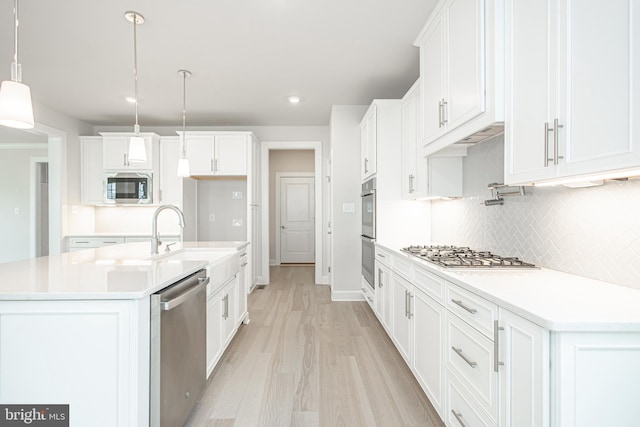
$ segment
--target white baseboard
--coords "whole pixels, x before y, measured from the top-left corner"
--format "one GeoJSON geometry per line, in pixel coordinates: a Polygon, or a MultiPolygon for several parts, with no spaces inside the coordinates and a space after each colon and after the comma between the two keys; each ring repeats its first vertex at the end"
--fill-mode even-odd
{"type": "Polygon", "coordinates": [[[331,291],[331,297],[332,301],[364,301],[364,297],[361,290],[355,291],[331,291]]]}

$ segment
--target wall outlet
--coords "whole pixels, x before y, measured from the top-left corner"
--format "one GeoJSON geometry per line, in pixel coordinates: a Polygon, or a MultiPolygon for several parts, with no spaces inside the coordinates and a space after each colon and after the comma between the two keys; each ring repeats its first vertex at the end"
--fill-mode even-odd
{"type": "Polygon", "coordinates": [[[210,214],[209,216],[209,220],[210,222],[214,222],[215,220],[215,214],[210,214]]]}
{"type": "Polygon", "coordinates": [[[343,203],[342,208],[343,213],[355,213],[355,203],[343,203]]]}
{"type": "Polygon", "coordinates": [[[78,214],[78,212],[79,210],[77,205],[72,205],[71,208],[71,213],[74,214],[78,214]]]}
{"type": "Polygon", "coordinates": [[[20,208],[16,207],[15,209],[14,207],[14,213],[15,215],[19,215],[20,213],[20,208]]]}
{"type": "Polygon", "coordinates": [[[235,227],[242,227],[243,220],[241,219],[233,219],[232,222],[232,226],[235,227]]]}
{"type": "Polygon", "coordinates": [[[232,194],[232,199],[242,199],[242,192],[240,191],[233,191],[232,194]]]}

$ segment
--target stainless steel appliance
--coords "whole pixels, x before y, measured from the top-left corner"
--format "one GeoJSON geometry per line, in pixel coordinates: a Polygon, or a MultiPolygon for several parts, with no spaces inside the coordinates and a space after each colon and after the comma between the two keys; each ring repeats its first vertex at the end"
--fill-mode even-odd
{"type": "Polygon", "coordinates": [[[375,249],[374,245],[376,234],[376,182],[375,177],[363,183],[361,196],[362,206],[362,230],[361,234],[362,244],[362,274],[366,282],[371,288],[375,289],[374,278],[374,271],[375,249]]]}
{"type": "Polygon", "coordinates": [[[114,204],[149,204],[153,202],[152,193],[152,174],[141,172],[114,172],[112,173],[106,173],[104,177],[105,199],[105,203],[114,204]]]}
{"type": "Polygon", "coordinates": [[[182,427],[204,390],[206,381],[206,305],[205,288],[209,280],[204,269],[151,296],[151,350],[150,387],[150,426],[155,427],[182,427]]]}
{"type": "Polygon", "coordinates": [[[402,251],[445,268],[456,269],[471,269],[475,268],[480,269],[508,269],[531,268],[538,268],[533,264],[522,261],[515,257],[503,257],[487,251],[476,251],[472,250],[468,247],[446,246],[422,246],[416,245],[401,249],[402,251]]]}

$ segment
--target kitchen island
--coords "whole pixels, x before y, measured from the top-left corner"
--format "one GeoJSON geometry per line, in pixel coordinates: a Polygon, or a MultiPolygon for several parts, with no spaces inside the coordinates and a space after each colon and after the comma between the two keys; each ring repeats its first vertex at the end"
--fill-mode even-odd
{"type": "MultiPolygon", "coordinates": [[[[151,295],[204,268],[214,277],[218,271],[238,274],[240,251],[248,246],[248,242],[187,242],[173,245],[170,251],[151,256],[149,242],[118,245],[20,261],[0,265],[0,404],[38,405],[69,404],[70,426],[149,426],[150,300],[151,295]]],[[[246,309],[236,317],[242,321],[246,315],[246,309]]]]}

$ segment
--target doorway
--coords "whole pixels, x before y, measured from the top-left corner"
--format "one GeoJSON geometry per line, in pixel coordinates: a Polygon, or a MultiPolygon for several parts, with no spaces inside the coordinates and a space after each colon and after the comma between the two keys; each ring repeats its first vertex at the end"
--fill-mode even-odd
{"type": "MultiPolygon", "coordinates": [[[[276,228],[275,201],[271,204],[269,199],[275,199],[276,186],[270,178],[274,172],[270,167],[270,156],[284,150],[297,152],[306,151],[313,153],[313,169],[305,171],[295,170],[290,168],[281,172],[313,172],[315,176],[313,187],[315,221],[314,226],[314,279],[316,284],[327,284],[327,278],[324,274],[325,270],[324,254],[323,250],[325,237],[323,233],[323,179],[323,162],[322,141],[299,141],[273,142],[265,141],[261,145],[261,200],[262,212],[261,225],[262,241],[261,260],[257,277],[258,283],[268,284],[270,275],[269,269],[270,265],[276,264],[275,236],[276,228]]],[[[289,166],[297,168],[298,164],[289,161],[289,166]]]]}
{"type": "Polygon", "coordinates": [[[313,173],[276,173],[276,225],[275,229],[276,247],[276,264],[311,264],[315,262],[315,204],[314,187],[315,181],[313,173]]]}

